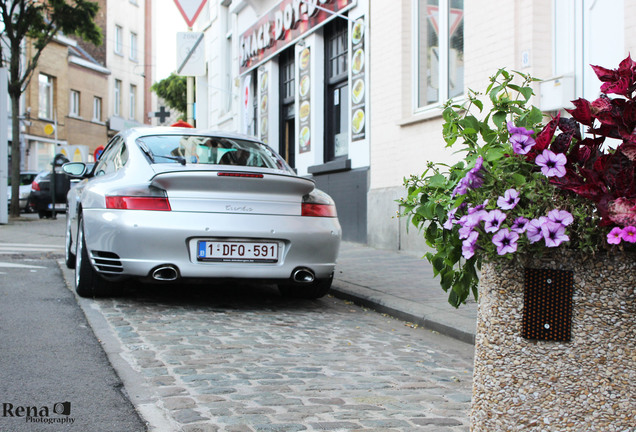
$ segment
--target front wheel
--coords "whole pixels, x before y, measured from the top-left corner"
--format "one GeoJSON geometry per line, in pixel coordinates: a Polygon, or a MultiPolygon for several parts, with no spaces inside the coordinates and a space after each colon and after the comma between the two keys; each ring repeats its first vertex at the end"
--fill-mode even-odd
{"type": "Polygon", "coordinates": [[[278,284],[278,289],[282,296],[291,298],[312,299],[317,299],[326,295],[329,291],[331,287],[333,279],[333,273],[331,276],[325,279],[320,279],[310,283],[302,283],[286,282],[278,284]]]}
{"type": "Polygon", "coordinates": [[[112,294],[112,287],[111,283],[102,278],[94,269],[91,264],[86,245],[84,234],[83,220],[80,218],[78,226],[77,244],[76,248],[75,277],[75,289],[78,295],[82,297],[103,297],[112,294]]]}

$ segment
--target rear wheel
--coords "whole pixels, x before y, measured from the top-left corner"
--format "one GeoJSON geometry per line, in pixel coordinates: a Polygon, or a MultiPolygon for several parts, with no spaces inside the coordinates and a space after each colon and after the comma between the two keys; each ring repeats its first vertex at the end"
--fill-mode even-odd
{"type": "Polygon", "coordinates": [[[302,283],[287,282],[279,284],[278,289],[283,297],[309,299],[316,299],[325,296],[329,291],[332,285],[333,275],[325,279],[316,280],[310,283],[302,283]]]}
{"type": "Polygon", "coordinates": [[[83,221],[80,217],[78,228],[78,234],[76,251],[75,274],[75,288],[78,295],[82,297],[102,297],[112,294],[112,284],[104,279],[95,271],[90,262],[90,258],[85,243],[83,221]]]}

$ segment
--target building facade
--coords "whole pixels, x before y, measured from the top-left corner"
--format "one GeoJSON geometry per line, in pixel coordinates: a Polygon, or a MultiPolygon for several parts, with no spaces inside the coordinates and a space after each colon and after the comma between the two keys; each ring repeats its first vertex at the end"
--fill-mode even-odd
{"type": "Polygon", "coordinates": [[[423,173],[429,161],[452,163],[458,158],[442,139],[442,108],[450,99],[461,104],[468,89],[483,90],[499,67],[522,72],[543,80],[535,84],[532,102],[548,115],[563,112],[578,97],[595,99],[600,85],[589,64],[615,67],[634,47],[636,4],[622,0],[510,0],[372,0],[209,0],[194,29],[205,32],[207,74],[197,78],[197,126],[244,132],[264,140],[281,153],[299,174],[314,178],[318,186],[335,197],[345,240],[364,242],[376,247],[421,252],[427,250],[420,233],[400,217],[397,200],[405,195],[404,178],[423,173]]]}
{"type": "Polygon", "coordinates": [[[529,74],[544,81],[535,83],[532,102],[548,116],[571,106],[569,101],[582,97],[593,100],[597,97],[600,85],[589,64],[615,68],[634,48],[636,5],[625,0],[538,0],[530,2],[519,0],[402,0],[397,2],[377,1],[371,2],[370,62],[371,84],[370,91],[371,107],[369,128],[371,137],[370,184],[368,196],[368,243],[376,247],[421,252],[427,250],[421,234],[403,218],[395,217],[399,209],[396,200],[406,195],[403,178],[424,173],[428,161],[455,162],[454,148],[446,148],[442,136],[442,106],[450,99],[461,103],[467,90],[485,91],[490,78],[500,68],[529,74]]]}
{"type": "Polygon", "coordinates": [[[107,116],[109,132],[111,136],[124,129],[149,123],[147,109],[145,102],[146,98],[150,97],[146,75],[148,70],[146,63],[147,58],[146,52],[149,48],[149,41],[146,37],[146,30],[147,18],[152,16],[151,11],[146,15],[147,0],[106,0],[106,25],[104,31],[104,41],[106,53],[106,64],[111,73],[108,82],[108,88],[109,100],[107,110],[107,116]]]}
{"type": "MultiPolygon", "coordinates": [[[[104,145],[107,139],[107,131],[103,108],[108,99],[107,86],[109,71],[97,62],[72,39],[60,34],[43,50],[37,67],[33,73],[29,86],[23,95],[24,111],[23,131],[22,135],[24,152],[21,161],[25,170],[46,170],[51,168],[51,162],[56,154],[62,153],[70,160],[90,160],[91,154],[97,146],[104,145]]],[[[32,47],[27,43],[26,56],[30,55],[32,47]]]]}
{"type": "Polygon", "coordinates": [[[336,202],[345,240],[366,242],[367,195],[369,170],[368,99],[365,92],[368,87],[368,2],[359,0],[312,0],[241,1],[208,1],[207,15],[198,19],[197,26],[205,29],[208,66],[206,75],[197,79],[197,120],[197,126],[238,131],[258,137],[278,151],[299,174],[313,177],[319,188],[330,194],[336,202]]]}

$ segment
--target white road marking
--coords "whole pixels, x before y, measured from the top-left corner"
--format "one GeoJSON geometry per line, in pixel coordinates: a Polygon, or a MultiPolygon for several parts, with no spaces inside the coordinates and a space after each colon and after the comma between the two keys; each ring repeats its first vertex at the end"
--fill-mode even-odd
{"type": "Polygon", "coordinates": [[[47,267],[41,266],[30,265],[4,262],[0,262],[0,268],[14,268],[35,269],[44,269],[47,267]]]}

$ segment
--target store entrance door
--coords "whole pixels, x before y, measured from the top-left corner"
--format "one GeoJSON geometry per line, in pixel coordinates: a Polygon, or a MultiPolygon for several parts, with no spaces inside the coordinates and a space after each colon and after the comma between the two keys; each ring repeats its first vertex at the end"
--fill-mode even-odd
{"type": "Polygon", "coordinates": [[[282,156],[292,168],[295,168],[295,127],[294,104],[283,105],[282,136],[279,152],[282,156]]]}

